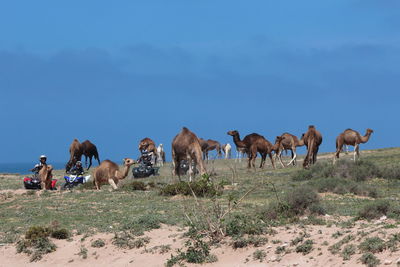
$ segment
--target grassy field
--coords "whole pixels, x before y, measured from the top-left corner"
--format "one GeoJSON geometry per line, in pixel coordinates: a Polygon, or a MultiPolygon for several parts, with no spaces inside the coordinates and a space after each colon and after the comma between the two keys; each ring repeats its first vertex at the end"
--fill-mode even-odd
{"type": "MultiPolygon", "coordinates": [[[[332,164],[332,153],[319,155],[319,165],[310,171],[303,171],[301,167],[302,158],[298,159],[298,166],[283,168],[278,164],[276,170],[272,169],[268,160],[265,169],[247,170],[245,159],[240,164],[232,160],[217,159],[206,164],[214,185],[223,185],[222,194],[213,197],[195,198],[191,196],[160,196],[160,191],[165,185],[177,182],[177,177],[171,176],[171,165],[167,164],[161,168],[159,176],[142,179],[133,179],[130,175],[119,184],[119,190],[112,191],[110,186],[103,186],[100,191],[92,190],[92,183],[70,191],[50,191],[39,194],[33,191],[23,191],[22,181],[21,177],[0,174],[0,243],[13,242],[12,235],[23,234],[30,226],[46,226],[56,222],[63,228],[75,230],[79,233],[118,232],[149,219],[166,224],[181,226],[187,226],[190,218],[200,218],[203,214],[198,209],[207,209],[211,218],[214,213],[223,213],[247,193],[246,197],[225,217],[228,221],[236,215],[244,214],[250,218],[255,218],[274,203],[285,199],[299,188],[305,186],[309,189],[319,192],[320,203],[325,213],[334,216],[357,216],[366,205],[384,200],[396,202],[400,199],[400,181],[399,177],[400,148],[390,148],[361,152],[362,161],[369,164],[361,166],[357,173],[365,172],[373,176],[357,180],[351,177],[347,178],[339,177],[341,172],[335,174],[337,181],[350,180],[352,184],[333,185],[332,190],[321,187],[320,182],[333,181],[333,177],[324,178],[320,171],[328,170],[332,164]],[[144,182],[147,186],[145,191],[131,189],[132,180],[144,182]],[[349,192],[347,190],[356,185],[361,187],[349,192]]],[[[347,155],[343,154],[344,169],[353,164],[351,154],[347,155]]],[[[56,170],[55,176],[62,184],[63,170],[56,170]]],[[[391,216],[397,220],[396,213],[392,213],[391,216]]]]}

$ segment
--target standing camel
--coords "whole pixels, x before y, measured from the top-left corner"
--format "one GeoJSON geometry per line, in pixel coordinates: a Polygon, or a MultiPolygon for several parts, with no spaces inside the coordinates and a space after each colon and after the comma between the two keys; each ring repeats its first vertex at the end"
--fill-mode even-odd
{"type": "Polygon", "coordinates": [[[282,161],[282,154],[283,150],[290,150],[291,152],[291,160],[286,166],[288,166],[293,163],[293,165],[296,165],[296,157],[297,159],[296,149],[297,147],[304,146],[304,133],[302,136],[300,140],[295,136],[289,133],[283,133],[281,136],[282,140],[281,145],[279,149],[279,151],[277,151],[276,158],[278,158],[283,168],[284,166],[284,165],[282,161]]]}
{"type": "Polygon", "coordinates": [[[351,129],[347,129],[339,135],[336,139],[336,151],[334,159],[334,163],[337,157],[339,159],[339,155],[342,150],[343,145],[349,146],[348,145],[354,146],[354,162],[359,156],[359,144],[368,142],[368,141],[370,137],[374,130],[367,128],[365,136],[361,136],[359,132],[356,131],[351,129]]]}
{"type": "Polygon", "coordinates": [[[240,136],[238,132],[239,131],[233,130],[235,131],[231,131],[227,132],[227,134],[232,136],[233,137],[233,141],[236,147],[237,152],[237,156],[235,160],[241,162],[241,159],[240,154],[243,157],[246,152],[246,145],[240,140],[240,136]]]}
{"type": "Polygon", "coordinates": [[[321,133],[317,130],[316,131],[315,126],[311,125],[310,125],[307,132],[305,133],[303,138],[305,146],[307,147],[307,154],[304,160],[303,165],[304,168],[309,168],[310,166],[311,165],[316,163],[317,159],[317,154],[320,146],[322,142],[322,137],[321,133]]]}
{"type": "Polygon", "coordinates": [[[225,156],[225,159],[231,158],[231,146],[228,142],[227,144],[222,145],[222,150],[225,156]]]}
{"type": "Polygon", "coordinates": [[[41,183],[41,187],[42,189],[51,190],[52,188],[51,183],[52,185],[52,172],[53,168],[52,165],[48,165],[45,163],[43,163],[42,167],[39,172],[38,175],[40,179],[41,183]]]}
{"type": "Polygon", "coordinates": [[[255,168],[255,160],[257,156],[257,152],[261,154],[262,160],[261,158],[260,168],[263,168],[265,161],[267,155],[269,155],[273,168],[275,169],[275,164],[273,159],[272,154],[273,145],[261,135],[254,133],[248,135],[242,140],[240,140],[240,136],[237,130],[227,132],[227,134],[232,136],[235,144],[238,148],[243,149],[247,153],[248,157],[248,170],[252,167],[255,168]]]}
{"type": "Polygon", "coordinates": [[[100,166],[95,169],[93,173],[94,178],[93,182],[97,190],[100,190],[100,186],[103,184],[109,183],[115,191],[117,189],[117,185],[119,181],[127,177],[131,165],[136,164],[135,160],[127,158],[123,158],[124,164],[122,171],[117,164],[109,160],[105,160],[101,162],[100,166]]]}
{"type": "Polygon", "coordinates": [[[97,160],[99,165],[100,165],[100,161],[98,151],[96,146],[88,140],[87,140],[81,143],[83,154],[85,157],[85,166],[88,168],[86,169],[89,170],[92,164],[92,159],[93,157],[97,160]],[[88,157],[89,159],[89,166],[87,167],[87,161],[88,157]]]}
{"type": "MultiPolygon", "coordinates": [[[[203,158],[205,156],[206,160],[208,161],[209,158],[208,153],[213,150],[216,150],[217,152],[217,156],[220,157],[221,157],[222,153],[221,152],[221,144],[217,141],[210,139],[206,140],[207,146],[205,150],[205,155],[203,154],[203,158]]],[[[204,151],[202,152],[204,153],[204,151]]]]}
{"type": "Polygon", "coordinates": [[[75,165],[76,162],[81,160],[83,153],[83,147],[81,143],[75,138],[71,144],[69,150],[70,154],[70,158],[65,167],[67,172],[71,169],[71,167],[75,165]]]}
{"type": "Polygon", "coordinates": [[[183,127],[180,133],[176,135],[172,142],[172,149],[173,171],[173,175],[178,175],[179,179],[181,174],[180,170],[180,166],[182,161],[187,161],[189,168],[189,178],[192,182],[192,176],[195,172],[194,171],[194,167],[198,169],[201,175],[205,174],[206,170],[204,166],[201,146],[199,140],[196,135],[187,128],[183,127]]]}

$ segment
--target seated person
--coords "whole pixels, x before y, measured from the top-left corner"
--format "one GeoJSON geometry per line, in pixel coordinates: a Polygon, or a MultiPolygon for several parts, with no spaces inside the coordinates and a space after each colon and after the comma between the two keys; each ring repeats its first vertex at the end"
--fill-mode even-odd
{"type": "Polygon", "coordinates": [[[141,163],[146,166],[152,166],[153,164],[153,152],[149,152],[146,150],[141,150],[141,157],[136,161],[139,163],[141,163]]]}
{"type": "Polygon", "coordinates": [[[83,174],[84,171],[82,165],[81,161],[77,161],[76,163],[67,173],[74,175],[78,175],[78,176],[83,174]]]}

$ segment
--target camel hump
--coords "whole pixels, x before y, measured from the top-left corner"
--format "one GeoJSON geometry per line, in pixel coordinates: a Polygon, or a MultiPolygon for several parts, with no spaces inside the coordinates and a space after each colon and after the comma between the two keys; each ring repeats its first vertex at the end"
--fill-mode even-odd
{"type": "Polygon", "coordinates": [[[187,127],[183,127],[182,130],[182,132],[189,132],[189,129],[187,127]]]}
{"type": "Polygon", "coordinates": [[[315,129],[315,126],[313,125],[309,125],[309,127],[307,128],[311,129],[315,129]]]}
{"type": "Polygon", "coordinates": [[[354,131],[350,128],[348,128],[344,131],[354,131]]]}

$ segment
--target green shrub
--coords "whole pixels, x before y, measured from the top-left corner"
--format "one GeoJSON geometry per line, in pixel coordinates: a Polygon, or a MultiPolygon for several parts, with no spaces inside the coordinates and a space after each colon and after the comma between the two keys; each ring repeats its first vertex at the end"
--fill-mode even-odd
{"type": "Polygon", "coordinates": [[[352,244],[349,244],[344,247],[342,252],[341,255],[344,261],[345,260],[350,260],[352,255],[354,255],[356,252],[356,246],[352,244]]]}
{"type": "Polygon", "coordinates": [[[383,215],[387,215],[391,206],[391,203],[387,200],[378,200],[364,206],[358,213],[358,219],[373,219],[381,217],[383,215]]]}
{"type": "Polygon", "coordinates": [[[253,254],[253,259],[256,260],[260,260],[258,261],[263,262],[267,255],[268,254],[264,251],[262,250],[258,250],[258,248],[253,254]]]}
{"type": "Polygon", "coordinates": [[[181,181],[177,183],[173,184],[169,184],[165,186],[160,189],[160,195],[171,196],[180,194],[181,195],[193,195],[193,193],[198,197],[212,197],[217,195],[221,195],[223,191],[222,192],[223,187],[220,185],[215,185],[208,176],[204,176],[197,181],[187,182],[181,181]]]}
{"type": "Polygon", "coordinates": [[[374,256],[374,254],[367,252],[362,255],[360,259],[361,263],[362,263],[368,266],[369,267],[374,267],[379,265],[380,264],[380,260],[374,256]]]}
{"type": "Polygon", "coordinates": [[[264,231],[267,226],[262,220],[249,216],[242,214],[236,214],[227,220],[225,227],[226,229],[226,234],[229,236],[242,236],[245,234],[254,235],[258,235],[264,233],[264,231]]]}
{"type": "Polygon", "coordinates": [[[265,245],[268,241],[268,239],[264,237],[256,236],[249,236],[248,238],[238,237],[234,238],[233,242],[231,244],[234,249],[246,247],[250,245],[252,245],[255,247],[259,247],[265,245]]]}
{"type": "Polygon", "coordinates": [[[26,253],[31,256],[30,261],[37,261],[41,259],[43,255],[52,252],[56,250],[55,244],[51,242],[48,238],[50,234],[50,229],[38,226],[34,226],[29,228],[25,234],[25,238],[18,241],[17,244],[17,253],[26,253]]]}
{"type": "Polygon", "coordinates": [[[146,214],[130,222],[125,223],[121,228],[125,231],[129,231],[135,235],[142,235],[145,231],[149,231],[153,229],[159,229],[164,221],[157,215],[151,214],[146,214]]]}
{"type": "Polygon", "coordinates": [[[292,191],[287,194],[286,195],[285,199],[292,213],[296,215],[303,215],[307,208],[308,208],[312,205],[318,205],[320,200],[319,199],[318,195],[313,191],[311,187],[302,186],[292,191]]]}
{"type": "Polygon", "coordinates": [[[144,182],[140,181],[132,181],[132,182],[124,184],[120,187],[121,190],[130,191],[143,191],[147,190],[146,185],[144,182]]]}
{"type": "Polygon", "coordinates": [[[317,178],[352,178],[357,181],[363,181],[369,178],[382,177],[382,172],[376,164],[371,161],[361,159],[356,161],[356,162],[348,160],[339,160],[334,164],[327,162],[319,162],[311,167],[309,170],[300,170],[292,174],[292,180],[298,181],[309,180],[317,178]]]}
{"type": "Polygon", "coordinates": [[[70,232],[68,230],[63,228],[64,229],[56,229],[51,232],[51,236],[52,238],[61,239],[65,239],[69,238],[70,234],[70,232]]]}
{"type": "Polygon", "coordinates": [[[201,239],[201,236],[197,235],[198,236],[193,237],[186,242],[185,245],[186,251],[178,250],[178,256],[171,255],[171,258],[167,260],[166,267],[174,266],[176,264],[183,265],[182,263],[184,262],[201,264],[202,263],[213,262],[217,261],[216,256],[210,254],[210,248],[208,244],[201,239]]]}
{"type": "Polygon", "coordinates": [[[112,243],[116,246],[120,248],[126,248],[130,249],[135,248],[139,248],[150,242],[150,238],[146,237],[142,238],[136,238],[136,236],[129,232],[125,231],[124,232],[116,233],[113,239],[112,243]]]}
{"type": "Polygon", "coordinates": [[[303,253],[301,254],[305,255],[309,253],[313,250],[313,244],[314,244],[312,240],[306,240],[305,242],[300,245],[297,246],[295,250],[298,253],[303,253]]]}
{"type": "Polygon", "coordinates": [[[365,252],[370,252],[374,253],[381,252],[386,249],[386,246],[385,241],[378,237],[373,237],[371,238],[366,238],[363,242],[359,244],[359,247],[360,251],[365,252]]]}
{"type": "Polygon", "coordinates": [[[100,239],[98,239],[96,240],[91,243],[91,247],[97,248],[104,247],[105,245],[105,244],[104,240],[100,239]]]}

